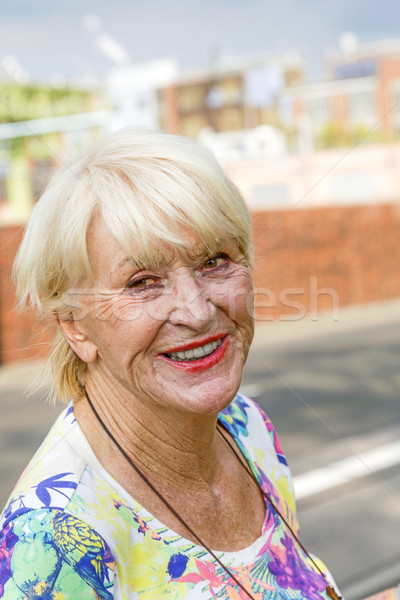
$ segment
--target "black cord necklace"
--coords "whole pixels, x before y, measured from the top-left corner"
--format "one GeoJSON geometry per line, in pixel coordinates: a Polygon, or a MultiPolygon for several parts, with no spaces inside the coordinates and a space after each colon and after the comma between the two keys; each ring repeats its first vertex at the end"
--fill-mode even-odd
{"type": "MultiPolygon", "coordinates": [[[[231,571],[202,540],[155,487],[146,476],[132,460],[109,430],[96,410],[85,388],[85,396],[92,411],[102,428],[130,465],[153,492],[164,504],[181,524],[185,527],[193,537],[212,557],[236,584],[240,588],[244,591],[250,600],[255,600],[253,596],[236,577],[231,571]]],[[[231,444],[222,432],[217,425],[217,430],[231,450],[236,456],[248,474],[256,484],[264,497],[277,513],[279,517],[288,528],[294,538],[300,547],[326,582],[326,594],[333,600],[343,600],[328,583],[324,574],[317,564],[304,547],[285,518],[278,509],[270,497],[261,487],[257,479],[252,471],[248,469],[242,461],[238,452],[231,444]]]]}
{"type": "MultiPolygon", "coordinates": [[[[309,553],[300,540],[287,520],[282,514],[269,494],[262,489],[253,471],[244,464],[237,450],[217,426],[217,430],[226,443],[237,457],[239,461],[247,473],[256,484],[260,490],[263,496],[274,510],[275,510],[281,520],[289,530],[293,538],[311,562],[317,571],[318,571],[325,581],[326,585],[326,593],[333,600],[343,600],[332,587],[328,583],[325,575],[316,562],[309,553]]],[[[220,427],[224,429],[229,436],[229,433],[222,423],[219,423],[220,427]]]]}

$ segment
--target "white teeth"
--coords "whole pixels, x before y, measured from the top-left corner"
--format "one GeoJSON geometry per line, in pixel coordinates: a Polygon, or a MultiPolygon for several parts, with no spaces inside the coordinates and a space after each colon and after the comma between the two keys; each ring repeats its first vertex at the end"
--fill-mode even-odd
{"type": "Polygon", "coordinates": [[[205,347],[203,347],[193,348],[194,355],[197,359],[198,358],[205,356],[205,347]]]}
{"type": "Polygon", "coordinates": [[[211,353],[215,348],[213,347],[213,343],[208,343],[204,347],[203,346],[205,355],[207,355],[211,353]]]}
{"type": "Polygon", "coordinates": [[[217,347],[221,344],[222,340],[220,338],[219,340],[212,342],[206,344],[190,350],[185,351],[181,351],[165,354],[170,358],[177,361],[192,360],[198,359],[207,356],[216,350],[217,347]]]}

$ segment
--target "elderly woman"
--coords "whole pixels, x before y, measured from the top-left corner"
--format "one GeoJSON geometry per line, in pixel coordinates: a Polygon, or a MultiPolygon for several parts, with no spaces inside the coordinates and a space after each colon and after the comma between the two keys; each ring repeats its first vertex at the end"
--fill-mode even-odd
{"type": "Polygon", "coordinates": [[[0,597],[9,600],[41,598],[58,600],[117,599],[266,599],[317,600],[338,597],[325,567],[300,544],[290,473],[273,425],[253,402],[237,393],[253,334],[250,229],[249,214],[239,193],[207,151],[194,141],[167,134],[141,134],[126,129],[108,137],[86,155],[56,175],[34,210],[16,261],[17,288],[21,305],[32,305],[58,322],[58,331],[51,359],[54,378],[54,394],[72,400],[62,413],[15,488],[0,521],[0,597]]]}

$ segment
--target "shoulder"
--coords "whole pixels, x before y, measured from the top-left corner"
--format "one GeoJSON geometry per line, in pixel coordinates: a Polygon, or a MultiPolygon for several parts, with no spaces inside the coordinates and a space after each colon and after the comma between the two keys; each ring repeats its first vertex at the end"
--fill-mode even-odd
{"type": "Polygon", "coordinates": [[[280,509],[288,518],[294,528],[298,529],[292,476],[277,433],[271,421],[256,402],[242,395],[238,394],[230,405],[220,413],[220,420],[233,437],[257,477],[262,488],[273,498],[280,509]]]}
{"type": "Polygon", "coordinates": [[[0,532],[0,598],[7,600],[19,600],[36,597],[57,598],[80,598],[80,600],[93,599],[93,591],[98,598],[111,600],[114,571],[114,561],[110,550],[102,537],[85,522],[63,510],[43,508],[26,512],[9,521],[0,532]]]}
{"type": "Polygon", "coordinates": [[[268,447],[272,448],[279,463],[283,465],[287,465],[287,461],[277,433],[270,419],[259,406],[255,401],[238,393],[233,401],[221,414],[222,419],[235,437],[241,436],[243,438],[247,439],[253,444],[259,444],[262,449],[268,447]]]}

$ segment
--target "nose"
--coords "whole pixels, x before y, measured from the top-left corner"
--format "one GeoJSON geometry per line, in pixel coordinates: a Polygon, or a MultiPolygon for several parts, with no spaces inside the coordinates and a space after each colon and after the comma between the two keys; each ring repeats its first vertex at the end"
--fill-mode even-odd
{"type": "Polygon", "coordinates": [[[200,278],[188,270],[183,269],[177,276],[172,288],[171,301],[171,309],[169,313],[169,322],[175,325],[184,325],[190,328],[198,330],[206,330],[215,317],[216,313],[216,307],[212,300],[209,290],[206,284],[202,282],[200,278]]]}

